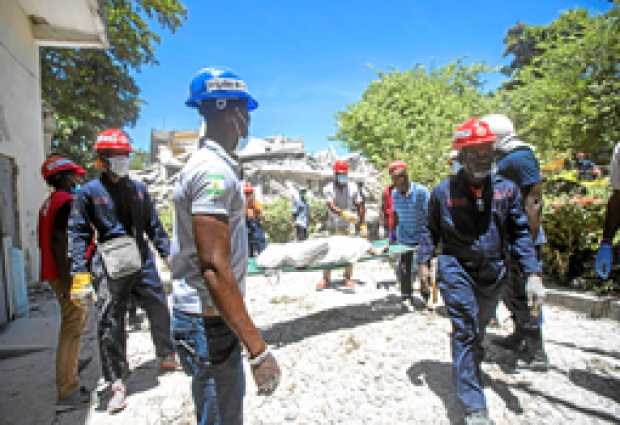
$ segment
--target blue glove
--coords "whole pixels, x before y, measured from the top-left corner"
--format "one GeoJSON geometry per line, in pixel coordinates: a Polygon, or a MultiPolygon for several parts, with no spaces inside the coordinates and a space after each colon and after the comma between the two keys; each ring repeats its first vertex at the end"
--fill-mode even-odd
{"type": "Polygon", "coordinates": [[[598,275],[602,279],[608,279],[611,269],[613,260],[612,251],[612,246],[608,243],[601,243],[599,250],[596,257],[595,264],[595,269],[598,275]]]}

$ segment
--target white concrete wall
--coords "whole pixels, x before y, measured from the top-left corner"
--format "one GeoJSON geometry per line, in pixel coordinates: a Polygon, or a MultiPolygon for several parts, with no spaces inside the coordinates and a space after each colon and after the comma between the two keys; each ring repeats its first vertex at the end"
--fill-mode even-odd
{"type": "Polygon", "coordinates": [[[26,260],[26,275],[29,282],[38,279],[39,259],[37,237],[36,233],[39,207],[48,193],[40,174],[40,167],[44,158],[44,148],[41,109],[40,70],[38,48],[35,43],[29,20],[17,2],[0,0],[0,110],[4,117],[0,117],[0,123],[6,123],[4,134],[8,134],[8,140],[0,140],[0,153],[13,158],[18,168],[17,189],[21,240],[19,244],[24,252],[26,260]]]}

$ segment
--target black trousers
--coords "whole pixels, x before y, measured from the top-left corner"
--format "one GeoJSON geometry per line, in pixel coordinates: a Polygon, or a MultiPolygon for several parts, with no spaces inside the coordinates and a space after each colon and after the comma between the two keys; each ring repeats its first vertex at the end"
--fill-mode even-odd
{"type": "Polygon", "coordinates": [[[144,309],[150,322],[151,336],[154,344],[157,357],[163,357],[174,353],[174,347],[172,343],[170,317],[165,293],[152,258],[146,262],[141,271],[133,275],[119,279],[109,279],[100,258],[97,254],[93,260],[92,270],[97,294],[98,338],[102,371],[104,378],[108,383],[126,377],[129,369],[126,354],[126,347],[127,335],[125,321],[129,299],[133,296],[138,304],[144,309]]]}
{"type": "Polygon", "coordinates": [[[413,252],[408,252],[401,254],[398,264],[398,275],[401,291],[401,296],[411,298],[413,293],[412,286],[412,280],[414,276],[412,276],[412,270],[413,252]]]}
{"type": "Polygon", "coordinates": [[[308,235],[307,228],[300,226],[295,226],[296,230],[296,235],[297,241],[302,241],[307,239],[308,235]]]}

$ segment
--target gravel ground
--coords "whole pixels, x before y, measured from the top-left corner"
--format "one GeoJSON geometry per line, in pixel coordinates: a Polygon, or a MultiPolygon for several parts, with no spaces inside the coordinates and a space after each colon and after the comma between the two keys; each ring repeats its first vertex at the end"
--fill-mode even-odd
{"type": "MultiPolygon", "coordinates": [[[[245,407],[246,425],[282,424],[459,424],[461,419],[461,411],[452,386],[449,340],[450,325],[441,308],[431,312],[419,307],[413,311],[401,310],[393,273],[385,264],[368,262],[357,265],[353,276],[362,282],[353,294],[339,286],[319,292],[313,290],[320,273],[285,273],[279,279],[259,277],[249,279],[247,301],[253,317],[274,349],[283,371],[282,383],[272,398],[257,397],[250,374],[246,372],[247,388],[245,407]]],[[[497,424],[597,424],[620,423],[620,343],[618,322],[588,319],[579,314],[559,308],[547,307],[545,331],[546,346],[553,368],[547,373],[513,372],[511,354],[491,345],[488,351],[492,362],[483,364],[489,410],[497,424]]],[[[131,332],[128,345],[133,372],[129,379],[129,408],[114,417],[95,409],[90,413],[89,423],[94,425],[113,424],[195,424],[189,378],[180,373],[158,375],[148,331],[131,332]]],[[[508,333],[510,324],[503,309],[499,313],[501,328],[490,329],[489,337],[508,333]]]]}

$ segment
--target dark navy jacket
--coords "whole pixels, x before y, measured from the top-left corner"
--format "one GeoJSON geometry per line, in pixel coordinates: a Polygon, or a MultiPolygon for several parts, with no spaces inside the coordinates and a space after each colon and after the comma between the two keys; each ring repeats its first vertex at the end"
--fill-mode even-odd
{"type": "Polygon", "coordinates": [[[510,245],[514,257],[521,265],[524,273],[542,272],[537,260],[534,246],[529,232],[528,219],[522,207],[520,191],[514,182],[498,175],[488,176],[482,195],[484,210],[480,213],[474,195],[461,170],[456,176],[450,176],[439,184],[433,191],[430,198],[427,225],[422,233],[419,248],[419,263],[430,261],[436,246],[440,245],[442,254],[452,256],[469,272],[485,272],[489,282],[504,274],[505,270],[506,251],[510,245]]]}
{"type": "Polygon", "coordinates": [[[131,197],[133,229],[126,231],[116,215],[112,198],[100,178],[96,178],[83,185],[74,202],[68,225],[69,253],[71,260],[71,273],[88,272],[86,253],[87,248],[93,239],[93,227],[97,233],[97,241],[101,243],[117,237],[133,233],[142,256],[143,268],[152,255],[145,238],[145,233],[162,257],[167,258],[170,252],[170,242],[167,234],[160,221],[144,184],[133,180],[128,180],[129,187],[133,189],[129,195],[131,197]]]}

